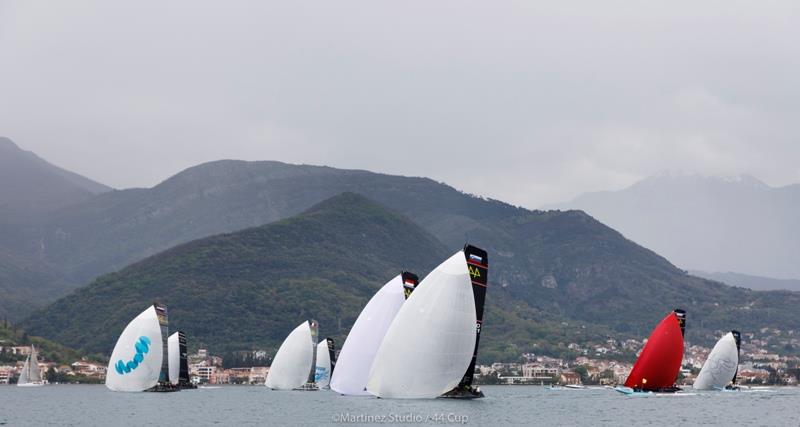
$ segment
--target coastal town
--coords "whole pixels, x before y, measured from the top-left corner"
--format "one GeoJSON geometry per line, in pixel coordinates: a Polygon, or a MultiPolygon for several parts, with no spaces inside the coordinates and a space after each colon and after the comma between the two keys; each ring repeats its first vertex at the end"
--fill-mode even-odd
{"type": "MultiPolygon", "coordinates": [[[[632,368],[633,356],[637,355],[646,341],[608,339],[604,344],[582,345],[575,343],[563,343],[569,352],[578,355],[574,357],[553,357],[541,354],[527,353],[521,355],[517,361],[477,365],[476,370],[476,382],[482,384],[525,385],[614,385],[623,383],[632,368]]],[[[793,331],[764,329],[754,333],[744,333],[737,379],[740,384],[761,385],[797,385],[800,374],[800,357],[779,354],[773,350],[777,344],[785,346],[800,346],[800,335],[793,331]]],[[[269,358],[267,352],[262,350],[236,353],[236,360],[213,354],[206,349],[199,349],[188,357],[190,375],[194,384],[225,385],[263,385],[269,372],[269,358]]],[[[57,363],[45,360],[39,360],[42,377],[52,383],[103,383],[108,365],[83,358],[69,363],[57,363]]],[[[0,341],[0,384],[14,384],[32,347],[0,341]]],[[[687,341],[681,370],[678,380],[679,385],[691,385],[711,350],[707,347],[692,344],[687,341]]]]}

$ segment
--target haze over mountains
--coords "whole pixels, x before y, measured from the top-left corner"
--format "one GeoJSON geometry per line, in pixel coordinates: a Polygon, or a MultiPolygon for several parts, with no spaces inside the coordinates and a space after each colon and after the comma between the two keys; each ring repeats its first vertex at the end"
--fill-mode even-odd
{"type": "Polygon", "coordinates": [[[87,200],[98,194],[110,191],[109,187],[51,164],[32,153],[23,150],[6,137],[0,137],[0,316],[8,316],[15,320],[65,292],[69,281],[64,276],[60,268],[51,264],[38,250],[34,230],[50,212],[87,200]]]}
{"type": "Polygon", "coordinates": [[[23,219],[29,215],[38,215],[65,206],[89,199],[94,195],[110,191],[111,188],[84,177],[51,164],[31,152],[22,150],[11,139],[0,136],[0,180],[3,184],[0,188],[0,220],[23,219]]]}
{"type": "MultiPolygon", "coordinates": [[[[48,303],[104,273],[89,286],[37,313],[26,322],[38,332],[67,344],[99,351],[109,338],[81,336],[79,331],[92,329],[88,322],[120,322],[115,313],[128,315],[155,298],[167,298],[185,318],[194,319],[169,286],[178,286],[181,294],[193,298],[209,296],[212,309],[225,311],[231,322],[223,332],[234,337],[245,336],[230,329],[235,322],[252,325],[265,314],[246,302],[259,292],[271,292],[273,284],[251,275],[254,270],[267,275],[270,270],[258,255],[268,259],[271,239],[255,244],[250,238],[272,233],[278,225],[260,226],[294,216],[319,203],[346,192],[356,193],[372,201],[352,201],[354,218],[374,210],[375,202],[386,212],[376,217],[407,218],[427,235],[435,241],[425,253],[453,252],[468,241],[484,248],[491,254],[490,293],[486,327],[498,327],[487,339],[495,353],[518,357],[522,348],[539,349],[570,339],[601,339],[607,335],[641,337],[669,310],[679,306],[690,311],[689,339],[712,342],[716,330],[761,328],[800,329],[796,308],[800,296],[786,292],[755,292],[689,276],[655,253],[636,244],[581,211],[532,211],[463,193],[432,180],[318,166],[224,160],[204,164],[186,170],[150,189],[112,190],[54,210],[26,226],[2,230],[2,247],[16,250],[33,269],[14,272],[20,276],[53,272],[53,279],[32,290],[23,279],[6,281],[6,287],[27,289],[36,304],[48,303]],[[251,228],[231,237],[213,235],[251,228]],[[99,317],[82,314],[89,306],[99,317]],[[219,261],[208,254],[226,254],[219,261]],[[237,266],[236,259],[253,261],[237,266]],[[123,268],[147,257],[146,261],[123,268]]],[[[351,278],[358,283],[373,282],[378,286],[391,277],[377,277],[404,266],[378,251],[342,244],[347,252],[342,272],[320,269],[328,264],[327,253],[316,248],[338,235],[320,233],[322,242],[311,235],[274,249],[277,254],[308,253],[282,279],[303,289],[305,281],[292,282],[297,278],[319,277],[341,287],[351,278]],[[374,253],[380,259],[374,271],[365,271],[353,257],[374,253]],[[329,272],[349,279],[331,280],[329,272]]],[[[313,300],[305,301],[337,324],[339,334],[358,313],[349,313],[368,293],[365,288],[349,297],[331,298],[317,291],[301,293],[313,300]],[[348,313],[337,318],[326,311],[348,313]]],[[[366,238],[381,236],[403,242],[410,229],[365,220],[365,227],[384,225],[386,234],[368,232],[366,238]]],[[[0,308],[18,319],[33,311],[35,303],[10,307],[2,297],[0,308]]],[[[221,336],[198,319],[195,334],[221,346],[221,336]]],[[[297,322],[310,315],[307,305],[300,303],[285,307],[297,322]]],[[[251,345],[269,345],[276,336],[261,334],[251,345]]],[[[411,260],[410,264],[423,270],[430,265],[411,260]]],[[[308,218],[294,217],[291,224],[301,224],[308,218]]],[[[353,226],[336,222],[334,228],[353,226]]],[[[248,345],[241,339],[230,344],[248,345]]],[[[347,291],[332,289],[337,296],[347,291]]]]}
{"type": "Polygon", "coordinates": [[[627,237],[663,255],[681,268],[711,272],[732,272],[771,278],[800,279],[800,184],[774,188],[751,176],[745,175],[729,178],[723,178],[675,173],[662,173],[643,180],[623,190],[587,193],[570,202],[551,207],[566,209],[581,209],[606,224],[620,231],[627,237]]]}

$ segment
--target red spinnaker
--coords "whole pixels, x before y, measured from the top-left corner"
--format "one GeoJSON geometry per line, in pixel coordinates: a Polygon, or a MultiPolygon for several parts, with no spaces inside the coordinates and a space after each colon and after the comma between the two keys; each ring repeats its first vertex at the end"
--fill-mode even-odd
{"type": "Polygon", "coordinates": [[[684,350],[684,340],[677,314],[673,312],[664,318],[653,331],[643,349],[625,383],[626,387],[645,390],[655,390],[673,386],[681,366],[684,350]]]}

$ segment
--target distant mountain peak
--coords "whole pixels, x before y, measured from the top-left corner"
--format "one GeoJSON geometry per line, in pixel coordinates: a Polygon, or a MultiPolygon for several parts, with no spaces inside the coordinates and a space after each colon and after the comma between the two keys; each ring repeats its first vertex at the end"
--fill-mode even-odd
{"type": "Polygon", "coordinates": [[[562,209],[581,209],[635,241],[663,255],[681,267],[709,271],[734,271],[768,277],[796,278],[800,277],[796,254],[800,252],[800,230],[795,219],[800,215],[800,185],[775,188],[748,174],[714,176],[678,171],[662,171],[619,191],[586,193],[567,203],[553,206],[562,209]]]}
{"type": "Polygon", "coordinates": [[[0,212],[5,212],[7,219],[24,221],[33,216],[85,200],[91,196],[111,190],[111,188],[80,175],[51,164],[34,153],[23,149],[7,137],[0,137],[0,182],[13,184],[0,187],[0,212]]]}

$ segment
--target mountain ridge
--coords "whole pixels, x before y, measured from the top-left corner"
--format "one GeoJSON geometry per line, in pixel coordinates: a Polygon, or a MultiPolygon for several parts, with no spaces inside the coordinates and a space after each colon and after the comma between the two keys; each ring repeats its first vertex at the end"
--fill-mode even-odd
{"type": "Polygon", "coordinates": [[[685,174],[660,174],[649,177],[621,190],[586,193],[569,202],[548,207],[584,210],[635,241],[658,252],[683,268],[705,271],[734,271],[745,274],[786,279],[800,278],[800,229],[795,218],[800,217],[800,184],[772,187],[747,174],[734,179],[685,174]]]}

